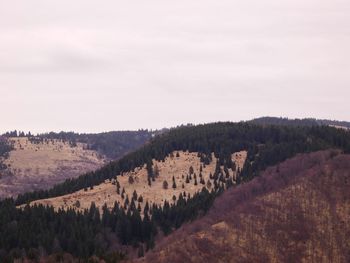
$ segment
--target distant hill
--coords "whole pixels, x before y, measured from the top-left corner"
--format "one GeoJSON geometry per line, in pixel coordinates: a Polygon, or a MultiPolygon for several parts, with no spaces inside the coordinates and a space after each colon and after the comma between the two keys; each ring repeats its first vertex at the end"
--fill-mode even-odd
{"type": "Polygon", "coordinates": [[[68,143],[72,146],[74,146],[78,143],[83,143],[88,150],[94,150],[109,159],[117,159],[129,152],[139,147],[156,135],[166,131],[167,130],[154,131],[141,130],[137,131],[116,131],[100,133],[85,133],[63,132],[53,132],[34,135],[33,134],[14,131],[3,134],[3,137],[8,137],[12,138],[17,137],[28,137],[32,143],[36,143],[45,142],[51,140],[60,140],[68,143]]]}
{"type": "Polygon", "coordinates": [[[250,182],[231,189],[225,192],[215,201],[213,206],[206,216],[178,230],[160,243],[156,249],[139,262],[180,262],[318,262],[350,262],[350,245],[349,241],[350,231],[350,155],[344,155],[334,151],[324,151],[315,153],[299,155],[276,166],[270,167],[258,177],[250,182]]]}
{"type": "Polygon", "coordinates": [[[51,133],[35,135],[15,131],[6,133],[0,137],[0,198],[15,196],[30,191],[43,189],[47,189],[55,185],[64,181],[98,169],[111,160],[116,160],[130,152],[142,146],[160,131],[153,132],[145,130],[138,131],[121,131],[96,134],[81,134],[70,132],[51,133]]]}
{"type": "Polygon", "coordinates": [[[3,166],[0,172],[0,198],[13,196],[30,191],[49,188],[56,184],[61,182],[67,179],[76,177],[84,173],[98,169],[107,162],[107,158],[96,151],[92,150],[88,150],[86,144],[80,143],[73,145],[67,142],[61,140],[53,139],[42,141],[33,141],[32,138],[24,137],[13,137],[6,138],[7,142],[11,147],[6,157],[3,157],[1,162],[3,166]]]}
{"type": "Polygon", "coordinates": [[[350,122],[343,121],[329,120],[325,120],[309,118],[301,119],[290,119],[286,118],[270,117],[260,117],[262,118],[257,118],[250,121],[250,122],[261,125],[275,125],[296,126],[324,126],[322,125],[337,127],[337,128],[341,128],[350,129],[350,122]]]}

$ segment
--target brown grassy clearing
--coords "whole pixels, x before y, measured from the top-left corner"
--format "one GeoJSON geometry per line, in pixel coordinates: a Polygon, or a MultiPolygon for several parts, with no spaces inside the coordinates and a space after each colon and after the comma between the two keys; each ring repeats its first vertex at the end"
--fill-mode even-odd
{"type": "Polygon", "coordinates": [[[68,178],[72,178],[80,175],[86,172],[94,170],[102,166],[105,162],[105,158],[94,151],[86,150],[86,144],[78,143],[76,147],[72,147],[69,143],[58,140],[51,140],[41,143],[32,143],[27,137],[21,137],[17,138],[9,138],[13,144],[14,150],[10,152],[9,157],[4,163],[8,166],[6,173],[11,175],[1,177],[0,182],[0,197],[9,196],[14,196],[20,193],[37,189],[45,189],[68,178]]]}
{"type": "MultiPolygon", "coordinates": [[[[177,197],[184,192],[191,195],[199,191],[204,187],[207,187],[208,179],[213,185],[213,181],[209,177],[210,173],[214,174],[216,163],[216,159],[213,155],[213,161],[208,165],[203,167],[202,175],[206,185],[201,184],[199,178],[201,163],[197,153],[182,152],[178,152],[179,156],[176,158],[177,152],[167,157],[164,162],[160,162],[153,160],[153,167],[158,167],[159,175],[152,183],[150,187],[148,184],[146,166],[137,168],[133,171],[120,175],[116,177],[121,187],[120,193],[125,188],[125,195],[124,199],[116,190],[116,186],[113,181],[107,181],[91,189],[83,189],[75,193],[53,198],[34,201],[30,205],[39,204],[52,206],[56,209],[61,208],[65,209],[72,208],[83,210],[89,208],[93,201],[100,209],[105,203],[109,208],[113,207],[115,202],[119,203],[123,205],[127,195],[130,201],[133,193],[135,190],[139,196],[142,195],[144,201],[140,204],[142,209],[147,200],[151,204],[155,203],[159,205],[163,204],[165,200],[173,203],[173,196],[177,197]],[[192,180],[188,183],[185,182],[191,166],[192,166],[197,177],[197,185],[194,184],[194,175],[192,175],[192,180]],[[172,177],[175,177],[176,189],[172,188],[172,177]],[[168,181],[168,189],[163,188],[163,181],[168,181]],[[132,177],[134,182],[130,185],[128,177],[132,177]]],[[[247,156],[247,151],[232,154],[232,159],[236,164],[237,169],[242,169],[247,156]]],[[[228,170],[231,175],[235,176],[237,171],[228,170]]]]}

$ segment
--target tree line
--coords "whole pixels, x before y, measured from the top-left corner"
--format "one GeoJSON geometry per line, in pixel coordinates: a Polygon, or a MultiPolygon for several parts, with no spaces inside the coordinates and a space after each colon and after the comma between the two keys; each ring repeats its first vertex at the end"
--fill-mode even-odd
{"type": "Polygon", "coordinates": [[[112,160],[118,159],[132,150],[136,149],[151,139],[153,135],[161,133],[163,131],[150,131],[146,130],[130,131],[118,131],[90,134],[85,133],[63,132],[58,133],[54,132],[38,134],[35,135],[30,132],[26,133],[22,131],[14,130],[3,134],[4,137],[28,137],[31,143],[37,144],[47,142],[51,140],[60,140],[69,143],[73,148],[79,143],[84,143],[87,145],[87,149],[96,151],[104,155],[108,158],[112,160]]]}
{"type": "Polygon", "coordinates": [[[111,162],[97,171],[91,172],[74,179],[69,179],[62,183],[55,186],[51,189],[32,192],[18,196],[16,204],[23,204],[34,200],[53,197],[67,194],[102,183],[107,179],[112,179],[117,175],[131,170],[144,164],[151,163],[153,158],[159,161],[164,160],[166,156],[175,151],[182,151],[199,152],[203,161],[207,162],[213,152],[221,164],[227,163],[231,158],[231,153],[243,150],[248,150],[248,160],[247,165],[253,165],[253,167],[244,167],[248,171],[250,177],[256,175],[258,171],[293,156],[297,153],[308,152],[331,148],[338,148],[350,153],[350,134],[346,131],[325,126],[300,127],[278,126],[262,126],[249,123],[215,123],[211,124],[194,126],[186,126],[171,130],[165,134],[157,136],[149,143],[138,150],[130,153],[117,161],[111,162]]]}
{"type": "Polygon", "coordinates": [[[311,118],[297,119],[279,118],[275,117],[260,117],[262,118],[257,118],[252,120],[251,122],[256,124],[265,125],[276,125],[297,126],[326,126],[324,125],[333,126],[338,126],[345,127],[350,129],[350,122],[332,120],[320,119],[311,118]]]}

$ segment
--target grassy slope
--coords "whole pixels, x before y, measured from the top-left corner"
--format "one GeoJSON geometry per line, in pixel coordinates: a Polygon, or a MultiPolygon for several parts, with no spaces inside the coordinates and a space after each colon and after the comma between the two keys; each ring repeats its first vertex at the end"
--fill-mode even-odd
{"type": "Polygon", "coordinates": [[[8,138],[13,147],[4,163],[8,168],[2,171],[3,176],[0,180],[0,197],[17,196],[15,195],[36,189],[46,189],[69,178],[73,178],[87,172],[95,170],[102,166],[105,162],[106,158],[95,151],[87,150],[85,145],[80,143],[73,147],[69,143],[56,140],[52,140],[45,142],[33,143],[26,137],[8,138]]]}

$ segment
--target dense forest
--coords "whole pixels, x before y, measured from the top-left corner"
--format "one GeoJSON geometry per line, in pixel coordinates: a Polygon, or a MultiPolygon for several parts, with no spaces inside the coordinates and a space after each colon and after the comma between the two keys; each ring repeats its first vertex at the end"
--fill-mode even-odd
{"type": "MultiPolygon", "coordinates": [[[[218,171],[214,175],[216,183],[211,191],[205,189],[194,196],[182,196],[173,204],[166,203],[161,207],[153,206],[144,211],[145,215],[142,219],[135,200],[131,200],[127,210],[116,205],[112,211],[103,210],[102,216],[93,204],[90,209],[81,214],[72,210],[54,212],[52,208],[27,206],[22,210],[16,210],[15,205],[24,204],[34,200],[62,195],[99,184],[105,180],[115,178],[115,176],[139,166],[150,163],[152,159],[163,160],[166,156],[174,151],[187,150],[191,152],[198,152],[204,165],[210,161],[212,151],[219,159],[219,163],[226,168],[232,164],[231,153],[243,150],[248,150],[248,159],[235,184],[239,184],[256,176],[267,167],[282,162],[298,153],[309,152],[331,148],[338,148],[350,154],[350,132],[325,126],[291,126],[257,125],[249,123],[214,123],[212,124],[181,127],[155,137],[151,142],[140,149],[127,155],[118,161],[112,162],[99,170],[82,176],[76,179],[71,179],[46,191],[39,191],[22,195],[15,200],[6,200],[0,203],[0,237],[1,255],[10,262],[13,258],[22,256],[35,257],[46,254],[69,252],[76,257],[87,258],[93,255],[103,258],[108,262],[117,262],[117,258],[123,258],[123,250],[119,248],[120,253],[116,255],[111,253],[117,244],[138,246],[139,256],[143,255],[144,251],[153,247],[156,233],[161,230],[165,235],[181,226],[184,222],[194,219],[208,210],[214,199],[224,191],[222,172],[218,171]],[[68,221],[72,223],[63,224],[68,221]]],[[[234,185],[226,182],[226,187],[234,185]]]]}
{"type": "Polygon", "coordinates": [[[255,119],[254,118],[251,122],[256,124],[265,125],[277,125],[298,126],[321,126],[325,125],[330,126],[336,126],[348,128],[350,129],[350,122],[342,121],[331,120],[319,119],[310,118],[300,119],[290,119],[286,118],[270,117],[263,117],[255,119]]]}
{"type": "Polygon", "coordinates": [[[111,160],[115,160],[125,155],[133,149],[136,149],[151,139],[153,135],[161,133],[163,131],[150,131],[146,130],[132,131],[117,131],[101,133],[92,134],[68,132],[61,132],[57,133],[53,132],[34,135],[35,134],[18,131],[6,132],[3,136],[8,137],[28,137],[32,143],[40,143],[54,139],[69,142],[73,147],[78,143],[83,143],[87,144],[87,149],[94,150],[104,155],[111,160]]]}
{"type": "Polygon", "coordinates": [[[143,256],[145,252],[155,246],[155,237],[158,231],[168,234],[174,229],[178,228],[186,221],[195,219],[199,213],[207,211],[218,194],[223,191],[219,189],[211,192],[204,190],[190,198],[180,197],[175,204],[164,203],[162,207],[154,205],[150,206],[146,204],[142,218],[133,198],[128,209],[121,208],[117,203],[111,211],[105,207],[101,213],[92,202],[90,209],[80,212],[72,210],[55,212],[52,207],[37,206],[31,207],[27,206],[23,209],[16,209],[13,200],[8,199],[0,203],[0,258],[5,262],[13,262],[14,259],[26,257],[32,260],[37,260],[42,256],[54,254],[56,259],[60,259],[64,253],[69,253],[76,258],[86,259],[94,255],[108,262],[117,262],[126,256],[124,245],[130,245],[137,249],[139,256],[143,256]]]}

